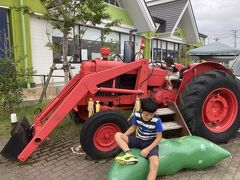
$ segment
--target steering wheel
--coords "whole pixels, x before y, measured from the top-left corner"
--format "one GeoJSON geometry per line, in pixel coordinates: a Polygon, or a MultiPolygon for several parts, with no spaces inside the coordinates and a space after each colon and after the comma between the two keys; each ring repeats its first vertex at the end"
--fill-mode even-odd
{"type": "Polygon", "coordinates": [[[122,61],[123,63],[123,61],[122,57],[118,54],[115,54],[113,57],[114,60],[118,61],[122,61]]]}
{"type": "Polygon", "coordinates": [[[152,62],[152,61],[148,63],[151,64],[151,63],[156,65],[157,66],[161,69],[166,70],[165,68],[167,65],[165,64],[167,63],[162,61],[152,62]]]}
{"type": "Polygon", "coordinates": [[[144,57],[143,53],[139,52],[138,51],[135,55],[135,60],[144,59],[144,57]]]}

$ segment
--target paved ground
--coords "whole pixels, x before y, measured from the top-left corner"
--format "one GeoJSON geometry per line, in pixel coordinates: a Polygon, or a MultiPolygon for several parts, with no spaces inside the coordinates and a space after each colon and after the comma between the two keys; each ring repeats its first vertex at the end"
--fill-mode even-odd
{"type": "MultiPolygon", "coordinates": [[[[85,156],[86,155],[80,156],[72,153],[70,147],[78,145],[78,139],[72,140],[58,140],[52,139],[52,140],[42,145],[38,150],[27,162],[23,164],[18,162],[11,162],[7,160],[0,156],[0,179],[3,180],[23,180],[35,180],[62,179],[73,180],[77,179],[82,180],[98,180],[105,179],[112,162],[112,159],[97,161],[92,160],[85,156]]],[[[167,176],[158,178],[158,179],[197,180],[218,180],[222,179],[231,180],[231,179],[240,180],[240,132],[236,137],[231,140],[226,144],[220,145],[232,153],[232,157],[226,159],[214,166],[205,170],[197,171],[187,171],[189,170],[182,171],[173,176],[167,176]]],[[[3,140],[0,143],[1,150],[5,143],[3,140]]]]}

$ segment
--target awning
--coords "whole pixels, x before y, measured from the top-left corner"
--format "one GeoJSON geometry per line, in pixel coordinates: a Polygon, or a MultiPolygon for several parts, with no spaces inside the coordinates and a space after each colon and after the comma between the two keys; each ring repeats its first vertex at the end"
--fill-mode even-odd
{"type": "Polygon", "coordinates": [[[156,27],[149,12],[146,4],[144,0],[118,0],[118,2],[123,8],[127,10],[130,17],[135,27],[138,31],[138,33],[140,33],[156,31],[156,27]]]}
{"type": "Polygon", "coordinates": [[[240,50],[227,45],[219,42],[216,42],[209,44],[205,46],[200,47],[195,49],[193,49],[189,51],[189,55],[194,56],[231,56],[240,55],[240,50]]]}

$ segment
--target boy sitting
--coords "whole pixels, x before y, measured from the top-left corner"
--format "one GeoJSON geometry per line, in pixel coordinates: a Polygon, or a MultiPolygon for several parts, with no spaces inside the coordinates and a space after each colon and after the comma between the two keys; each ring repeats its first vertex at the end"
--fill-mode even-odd
{"type": "Polygon", "coordinates": [[[133,115],[132,120],[132,125],[124,134],[120,132],[115,134],[115,140],[120,148],[126,153],[122,156],[119,156],[114,159],[121,164],[134,164],[138,162],[137,157],[131,152],[130,148],[136,148],[141,149],[141,156],[149,159],[150,164],[150,168],[149,173],[147,179],[150,180],[156,179],[159,163],[159,157],[158,152],[159,148],[158,145],[162,138],[162,132],[163,130],[161,120],[160,118],[155,116],[154,114],[158,107],[157,103],[151,98],[144,98],[141,102],[141,106],[142,112],[137,112],[133,115]],[[137,137],[131,136],[130,135],[135,132],[138,127],[137,137]]]}

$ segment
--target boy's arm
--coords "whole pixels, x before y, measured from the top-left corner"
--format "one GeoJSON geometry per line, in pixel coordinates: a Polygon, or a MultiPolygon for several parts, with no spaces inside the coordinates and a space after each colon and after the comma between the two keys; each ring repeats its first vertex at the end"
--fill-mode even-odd
{"type": "Polygon", "coordinates": [[[157,136],[156,139],[151,143],[153,144],[151,144],[146,148],[150,151],[159,144],[162,138],[162,132],[158,133],[157,132],[157,136]]]}
{"type": "Polygon", "coordinates": [[[135,112],[131,118],[132,125],[124,134],[128,136],[129,135],[130,135],[136,131],[137,125],[136,117],[135,112]]]}
{"type": "Polygon", "coordinates": [[[136,131],[137,126],[136,125],[132,125],[124,134],[128,136],[129,135],[130,135],[136,131]]]}
{"type": "Polygon", "coordinates": [[[162,132],[158,132],[160,133],[157,133],[157,137],[156,138],[152,143],[152,144],[149,145],[149,146],[142,150],[140,154],[145,157],[148,155],[151,150],[159,144],[162,138],[162,132]]]}

